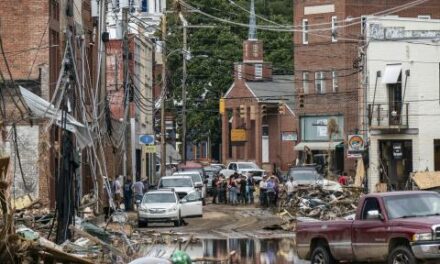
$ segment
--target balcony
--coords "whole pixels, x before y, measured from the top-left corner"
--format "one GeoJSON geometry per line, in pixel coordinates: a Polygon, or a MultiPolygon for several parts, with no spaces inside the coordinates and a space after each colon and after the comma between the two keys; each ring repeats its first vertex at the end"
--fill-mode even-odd
{"type": "Polygon", "coordinates": [[[369,125],[370,129],[387,130],[397,130],[404,129],[408,128],[409,103],[377,103],[373,104],[368,104],[368,111],[369,125]]]}

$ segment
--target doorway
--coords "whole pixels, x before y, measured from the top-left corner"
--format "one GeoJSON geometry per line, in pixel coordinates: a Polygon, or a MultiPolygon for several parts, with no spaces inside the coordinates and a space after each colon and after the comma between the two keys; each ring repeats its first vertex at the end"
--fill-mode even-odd
{"type": "Polygon", "coordinates": [[[263,125],[262,128],[262,163],[269,163],[269,129],[268,125],[263,125]]]}
{"type": "Polygon", "coordinates": [[[412,171],[412,140],[379,140],[379,153],[380,151],[379,164],[380,178],[381,182],[386,183],[389,191],[401,190],[405,190],[409,188],[409,176],[412,171]]]}
{"type": "Polygon", "coordinates": [[[436,171],[440,171],[440,139],[434,139],[434,170],[436,171]]]}

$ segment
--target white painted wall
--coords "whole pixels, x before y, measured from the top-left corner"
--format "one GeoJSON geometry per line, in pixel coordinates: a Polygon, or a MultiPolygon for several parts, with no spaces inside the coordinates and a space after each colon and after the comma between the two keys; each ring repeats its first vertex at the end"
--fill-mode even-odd
{"type": "MultiPolygon", "coordinates": [[[[366,50],[366,74],[368,74],[367,91],[368,104],[372,103],[375,85],[376,72],[381,71],[383,76],[387,64],[402,63],[402,92],[405,88],[405,71],[410,69],[410,75],[407,80],[404,102],[409,102],[409,128],[418,128],[418,135],[382,135],[378,136],[370,135],[370,149],[369,190],[374,191],[375,185],[379,180],[379,154],[378,139],[411,139],[413,143],[413,171],[434,170],[434,139],[440,139],[440,86],[439,82],[440,54],[440,41],[424,40],[419,39],[386,41],[369,39],[368,46],[366,50]]],[[[385,27],[403,27],[407,30],[423,30],[440,31],[440,20],[428,20],[393,18],[379,18],[369,17],[367,21],[367,29],[372,24],[381,24],[385,27]]],[[[377,86],[375,100],[376,104],[380,103],[384,104],[388,102],[388,96],[386,86],[380,77],[377,86]]]]}
{"type": "Polygon", "coordinates": [[[25,188],[22,178],[18,162],[18,158],[13,141],[13,134],[10,126],[7,127],[8,135],[5,151],[10,155],[11,159],[10,165],[14,174],[14,182],[12,190],[13,197],[18,197],[29,193],[34,198],[38,198],[39,192],[39,168],[38,164],[39,158],[39,126],[37,125],[32,126],[26,125],[17,125],[17,139],[19,152],[18,152],[21,162],[23,170],[23,173],[27,188],[25,188]]]}

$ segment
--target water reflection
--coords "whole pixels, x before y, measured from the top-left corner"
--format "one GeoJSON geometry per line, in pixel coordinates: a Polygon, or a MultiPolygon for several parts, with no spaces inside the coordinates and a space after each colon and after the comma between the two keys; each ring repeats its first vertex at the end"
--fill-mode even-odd
{"type": "Polygon", "coordinates": [[[236,253],[232,260],[231,258],[231,263],[268,264],[279,264],[290,263],[302,264],[307,262],[299,260],[295,254],[294,240],[289,238],[275,239],[232,239],[205,239],[197,243],[190,246],[187,251],[192,257],[199,257],[201,256],[196,254],[200,252],[200,246],[203,250],[203,257],[213,257],[219,259],[226,259],[231,251],[235,251],[236,253]]]}
{"type": "MultiPolygon", "coordinates": [[[[260,239],[256,238],[230,238],[228,239],[201,239],[194,243],[189,244],[185,251],[193,258],[198,258],[203,257],[212,259],[223,260],[221,263],[242,264],[293,264],[304,264],[309,263],[298,259],[295,253],[295,244],[293,238],[260,239]],[[228,255],[235,250],[235,256],[228,263],[228,255]]],[[[142,248],[144,255],[150,255],[155,252],[162,252],[162,257],[170,257],[173,251],[177,249],[181,250],[183,245],[170,243],[166,244],[151,246],[144,245],[142,248]]],[[[209,264],[214,262],[205,262],[209,264]]]]}

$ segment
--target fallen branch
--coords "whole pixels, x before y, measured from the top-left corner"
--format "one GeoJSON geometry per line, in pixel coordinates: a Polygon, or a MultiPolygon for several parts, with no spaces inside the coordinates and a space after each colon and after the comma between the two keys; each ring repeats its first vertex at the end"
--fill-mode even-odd
{"type": "Polygon", "coordinates": [[[109,250],[115,254],[120,256],[127,260],[129,258],[123,252],[109,244],[99,239],[80,229],[70,224],[69,229],[75,232],[81,236],[85,237],[96,243],[101,245],[109,250]]]}

